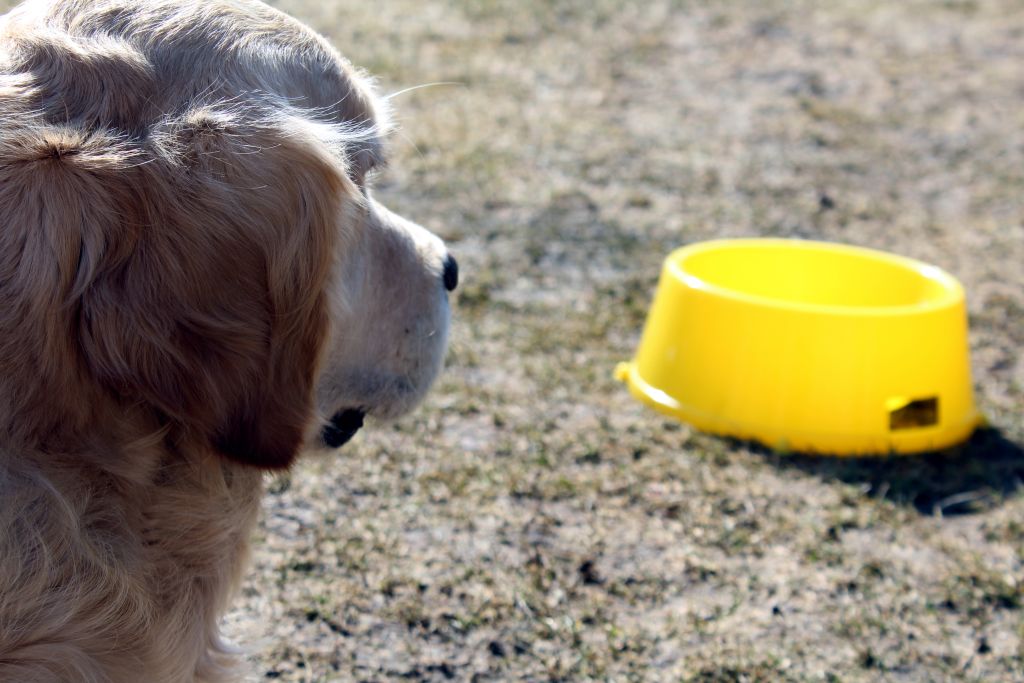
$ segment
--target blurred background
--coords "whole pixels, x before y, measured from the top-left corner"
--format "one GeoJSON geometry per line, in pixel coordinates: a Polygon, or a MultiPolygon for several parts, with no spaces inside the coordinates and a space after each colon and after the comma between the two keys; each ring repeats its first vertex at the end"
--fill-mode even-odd
{"type": "Polygon", "coordinates": [[[392,166],[377,182],[379,199],[448,239],[463,268],[447,370],[424,407],[395,425],[370,425],[336,459],[308,462],[271,488],[252,572],[230,626],[254,645],[261,676],[286,681],[400,680],[647,681],[1024,681],[1024,360],[1024,6],[1012,0],[626,2],[609,0],[284,0],[274,3],[326,35],[348,58],[377,76],[382,94],[443,81],[393,98],[400,129],[391,137],[392,166]],[[778,236],[822,239],[888,250],[940,265],[961,279],[968,293],[972,360],[979,405],[992,424],[963,447],[940,453],[893,459],[834,459],[778,454],[693,432],[640,406],[612,377],[614,366],[634,353],[663,258],[675,246],[722,236],[778,236]]]}
{"type": "Polygon", "coordinates": [[[1024,681],[1024,7],[1018,0],[722,0],[715,2],[676,0],[280,0],[271,2],[326,35],[351,61],[376,75],[382,95],[437,82],[392,98],[399,127],[390,140],[391,166],[376,182],[382,202],[445,237],[463,267],[447,369],[424,406],[396,424],[371,424],[333,459],[310,459],[270,485],[249,578],[228,619],[228,632],[250,646],[258,681],[1024,681]],[[777,236],[822,239],[892,251],[940,265],[967,287],[976,400],[991,424],[965,445],[943,452],[902,458],[811,458],[703,435],[643,408],[611,374],[635,349],[663,259],[676,246],[726,236],[777,236]]]}

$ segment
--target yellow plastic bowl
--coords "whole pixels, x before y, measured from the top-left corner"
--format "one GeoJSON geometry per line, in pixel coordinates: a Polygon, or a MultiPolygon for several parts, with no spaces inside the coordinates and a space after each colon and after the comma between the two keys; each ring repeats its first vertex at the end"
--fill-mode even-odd
{"type": "Polygon", "coordinates": [[[674,251],[666,261],[635,359],[618,367],[616,374],[637,398],[656,409],[707,431],[761,442],[776,449],[839,454],[909,453],[943,448],[965,440],[979,423],[971,387],[964,292],[955,278],[935,266],[877,251],[827,243],[776,239],[742,239],[699,243],[674,251]]]}

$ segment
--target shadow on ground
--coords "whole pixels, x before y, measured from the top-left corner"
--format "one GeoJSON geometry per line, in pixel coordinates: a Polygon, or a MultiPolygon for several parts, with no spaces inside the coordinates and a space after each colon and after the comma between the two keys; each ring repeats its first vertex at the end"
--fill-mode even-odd
{"type": "Polygon", "coordinates": [[[805,454],[780,454],[765,450],[768,458],[779,467],[792,467],[825,479],[865,485],[873,496],[912,506],[923,514],[957,515],[978,512],[998,503],[1003,497],[1024,489],[1024,448],[1004,436],[998,429],[986,428],[977,430],[968,441],[957,447],[923,454],[882,457],[839,457],[805,454]]]}

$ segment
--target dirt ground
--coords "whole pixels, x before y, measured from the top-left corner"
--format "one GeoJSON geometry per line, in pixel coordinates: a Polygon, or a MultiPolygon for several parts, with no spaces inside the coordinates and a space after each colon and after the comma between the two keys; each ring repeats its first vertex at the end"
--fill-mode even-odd
{"type": "Polygon", "coordinates": [[[400,129],[391,139],[392,166],[376,183],[382,201],[446,237],[462,266],[448,367],[425,406],[396,424],[370,424],[337,458],[308,461],[270,486],[249,578],[227,621],[230,634],[251,648],[256,681],[1024,681],[1024,89],[1024,6],[1015,0],[686,1],[682,0],[279,0],[275,4],[311,24],[379,79],[382,93],[443,81],[393,98],[400,129]],[[939,264],[961,279],[968,292],[973,366],[978,402],[990,425],[963,447],[918,457],[837,459],[783,454],[698,433],[640,406],[611,375],[635,350],[663,257],[674,247],[718,236],[770,236],[823,239],[885,249],[939,264]]]}
{"type": "Polygon", "coordinates": [[[390,0],[379,3],[290,0],[276,3],[328,36],[351,59],[379,76],[382,93],[443,81],[393,98],[401,129],[392,138],[393,167],[377,182],[382,200],[447,238],[463,267],[448,368],[425,406],[396,425],[371,424],[337,459],[308,462],[271,486],[250,576],[229,622],[230,631],[252,647],[259,677],[284,681],[487,680],[558,681],[1024,681],[1024,191],[1024,8],[1014,1],[876,2],[616,2],[609,0],[390,0]],[[671,248],[703,239],[742,234],[817,238],[890,250],[940,265],[960,278],[968,291],[972,361],[979,404],[992,426],[959,449],[919,457],[845,460],[781,454],[697,433],[641,407],[611,375],[634,351],[662,260],[671,248]]]}
{"type": "Polygon", "coordinates": [[[376,3],[292,0],[277,3],[330,37],[347,56],[379,76],[382,93],[443,81],[393,98],[401,128],[392,139],[393,167],[377,182],[383,201],[446,237],[464,267],[448,368],[425,406],[396,425],[371,425],[334,460],[309,462],[271,487],[250,577],[228,625],[252,648],[260,676],[283,681],[487,680],[558,681],[1024,681],[1024,191],[1024,8],[1017,2],[716,2],[576,0],[392,0],[376,3]],[[662,260],[671,248],[702,239],[743,234],[817,238],[890,250],[940,265],[960,278],[968,291],[972,361],[979,404],[992,426],[960,448],[919,458],[840,459],[778,454],[701,434],[641,407],[612,378],[613,367],[634,352],[662,260]]]}

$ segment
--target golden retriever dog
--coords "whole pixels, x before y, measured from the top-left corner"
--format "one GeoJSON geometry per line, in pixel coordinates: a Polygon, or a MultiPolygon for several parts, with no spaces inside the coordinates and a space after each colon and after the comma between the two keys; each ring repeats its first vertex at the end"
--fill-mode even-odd
{"type": "Polygon", "coordinates": [[[367,175],[381,163],[387,113],[362,76],[319,36],[297,22],[254,0],[30,0],[0,19],[0,682],[151,683],[231,680],[236,658],[217,630],[242,571],[266,472],[288,468],[303,452],[337,448],[362,425],[363,415],[391,418],[413,408],[438,374],[447,343],[449,291],[457,285],[457,266],[438,237],[388,211],[371,198],[367,175]]]}

